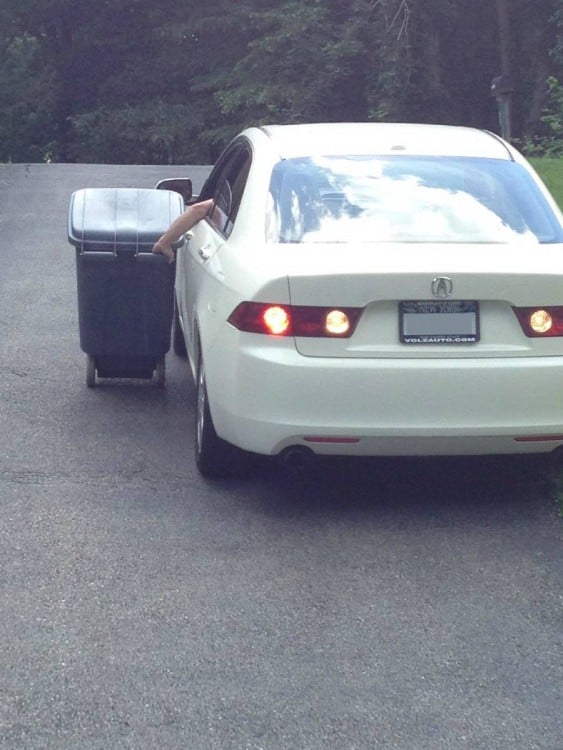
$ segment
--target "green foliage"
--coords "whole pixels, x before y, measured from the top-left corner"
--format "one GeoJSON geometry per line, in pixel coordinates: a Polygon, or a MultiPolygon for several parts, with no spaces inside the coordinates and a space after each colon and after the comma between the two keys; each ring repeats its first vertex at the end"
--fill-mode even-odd
{"type": "Polygon", "coordinates": [[[75,116],[71,119],[73,137],[72,148],[76,149],[76,153],[71,152],[74,161],[97,162],[101,154],[108,163],[164,164],[191,163],[198,160],[199,151],[197,142],[188,141],[183,137],[186,127],[190,125],[195,130],[197,125],[191,121],[193,117],[192,109],[185,105],[169,105],[159,99],[146,105],[129,105],[114,109],[105,108],[75,116]]]}
{"type": "Polygon", "coordinates": [[[558,203],[563,211],[563,158],[546,158],[530,157],[530,161],[558,203]]]}
{"type": "MultiPolygon", "coordinates": [[[[496,3],[489,0],[348,0],[240,0],[216,0],[210,6],[190,0],[98,0],[2,0],[0,7],[0,160],[41,160],[48,154],[55,160],[139,162],[211,161],[234,134],[250,123],[354,120],[431,121],[468,124],[497,130],[496,103],[489,93],[491,78],[500,72],[496,3]]],[[[517,91],[515,97],[515,131],[529,153],[561,154],[562,107],[563,53],[561,0],[511,0],[511,30],[517,91]],[[550,77],[549,93],[544,82],[550,77]]]]}
{"type": "Polygon", "coordinates": [[[545,152],[547,156],[563,156],[563,88],[555,77],[549,77],[547,83],[549,90],[549,105],[542,119],[549,129],[550,133],[548,146],[545,152]]]}
{"type": "Polygon", "coordinates": [[[555,77],[549,77],[546,83],[548,94],[547,104],[541,119],[544,127],[539,134],[517,140],[516,145],[528,156],[563,157],[563,88],[555,77]]]}
{"type": "Polygon", "coordinates": [[[357,61],[360,42],[350,34],[345,38],[331,16],[330,9],[322,3],[305,4],[297,0],[291,0],[280,10],[255,11],[250,18],[255,30],[255,37],[248,45],[246,54],[235,66],[233,73],[215,95],[223,115],[247,122],[294,122],[347,119],[364,119],[367,114],[360,88],[363,77],[357,61]]]}
{"type": "Polygon", "coordinates": [[[0,142],[2,146],[2,156],[4,161],[42,161],[46,153],[49,141],[55,129],[53,113],[52,86],[52,72],[37,64],[37,54],[38,42],[34,37],[24,36],[11,39],[0,51],[0,142]],[[24,78],[26,82],[25,88],[21,85],[24,78]]]}

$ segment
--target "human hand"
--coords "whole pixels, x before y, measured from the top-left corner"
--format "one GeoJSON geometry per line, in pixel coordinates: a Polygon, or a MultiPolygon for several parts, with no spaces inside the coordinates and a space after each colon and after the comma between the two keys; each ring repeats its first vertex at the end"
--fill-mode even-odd
{"type": "Polygon", "coordinates": [[[152,251],[154,253],[163,255],[167,260],[169,264],[173,263],[175,259],[175,256],[171,246],[161,242],[159,239],[153,246],[152,251]]]}

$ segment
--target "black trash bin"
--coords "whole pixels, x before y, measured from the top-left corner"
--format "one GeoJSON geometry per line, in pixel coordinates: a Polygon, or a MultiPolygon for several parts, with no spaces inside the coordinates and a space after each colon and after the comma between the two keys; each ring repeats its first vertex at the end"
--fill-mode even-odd
{"type": "Polygon", "coordinates": [[[80,346],[87,355],[87,386],[94,386],[97,378],[131,378],[154,379],[157,385],[163,386],[165,381],[165,355],[170,347],[170,335],[173,312],[175,264],[169,264],[164,257],[151,252],[154,243],[184,210],[184,201],[178,193],[166,190],[126,188],[86,188],[72,194],[69,209],[68,239],[76,249],[76,260],[80,346]]]}

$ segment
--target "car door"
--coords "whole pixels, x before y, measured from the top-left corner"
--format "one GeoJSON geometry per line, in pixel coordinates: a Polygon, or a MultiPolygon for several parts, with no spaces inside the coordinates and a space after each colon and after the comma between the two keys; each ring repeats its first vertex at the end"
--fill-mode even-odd
{"type": "Polygon", "coordinates": [[[190,231],[181,270],[181,277],[177,281],[178,296],[180,301],[180,313],[183,317],[186,345],[192,366],[195,370],[197,355],[195,341],[196,329],[198,325],[198,309],[203,309],[212,315],[214,308],[213,299],[220,294],[223,281],[219,251],[228,242],[240,203],[251,163],[251,151],[245,140],[234,144],[220,159],[207,181],[200,196],[202,200],[213,197],[212,206],[205,219],[201,221],[190,231]]]}

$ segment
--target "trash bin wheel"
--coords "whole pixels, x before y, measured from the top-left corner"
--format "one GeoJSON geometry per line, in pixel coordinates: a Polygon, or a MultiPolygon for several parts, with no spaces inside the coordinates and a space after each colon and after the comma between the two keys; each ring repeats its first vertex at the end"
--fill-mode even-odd
{"type": "Polygon", "coordinates": [[[164,356],[157,361],[155,371],[155,377],[154,381],[156,386],[162,388],[165,386],[166,373],[165,366],[165,358],[164,356]]]}
{"type": "Polygon", "coordinates": [[[88,354],[86,360],[86,383],[88,387],[94,387],[96,382],[96,367],[94,357],[88,354]]]}

